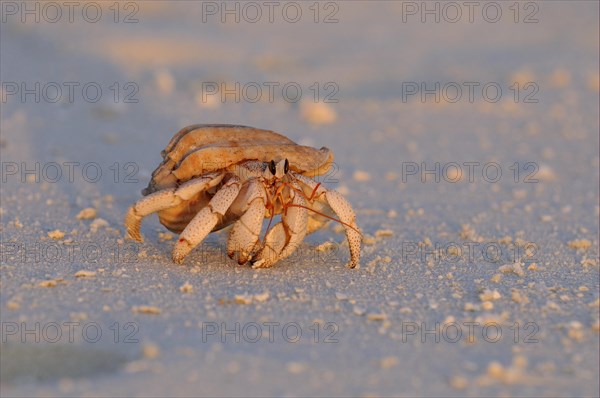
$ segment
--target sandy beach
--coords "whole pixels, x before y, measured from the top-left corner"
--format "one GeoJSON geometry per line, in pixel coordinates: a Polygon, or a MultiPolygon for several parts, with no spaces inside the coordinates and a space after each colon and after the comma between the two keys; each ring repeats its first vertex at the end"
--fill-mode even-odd
{"type": "Polygon", "coordinates": [[[1,110],[0,275],[0,392],[7,396],[599,396],[599,75],[598,3],[589,1],[475,2],[338,1],[330,2],[80,2],[30,2],[1,2],[0,49],[1,110]],[[182,127],[197,123],[241,124],[277,131],[302,145],[332,148],[336,163],[318,182],[343,194],[354,207],[363,236],[361,267],[348,269],[349,250],[342,227],[334,222],[304,239],[296,254],[268,269],[253,269],[227,258],[227,230],[211,234],[178,266],[170,256],[177,238],[152,215],[142,221],[143,244],[126,239],[123,220],[128,207],[139,200],[171,137],[182,127]]]}

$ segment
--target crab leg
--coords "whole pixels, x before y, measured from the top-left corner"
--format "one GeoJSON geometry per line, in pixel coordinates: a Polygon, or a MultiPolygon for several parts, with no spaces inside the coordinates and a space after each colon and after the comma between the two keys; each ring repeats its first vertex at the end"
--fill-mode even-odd
{"type": "Polygon", "coordinates": [[[327,218],[320,215],[323,214],[329,216],[333,215],[331,208],[324,203],[320,201],[315,201],[310,204],[310,208],[316,212],[309,211],[308,214],[307,235],[308,235],[323,227],[327,222],[331,221],[331,218],[327,218]]]}
{"type": "Polygon", "coordinates": [[[182,202],[190,199],[200,192],[215,186],[222,180],[224,173],[207,173],[202,176],[191,180],[183,184],[176,188],[161,190],[153,193],[141,199],[128,209],[125,219],[126,231],[127,237],[141,242],[143,239],[140,233],[140,227],[142,219],[147,215],[179,205],[182,202]]]}
{"type": "MultiPolygon", "coordinates": [[[[257,179],[251,179],[248,185],[248,190],[246,194],[243,198],[243,203],[239,210],[242,215],[232,228],[229,237],[227,246],[228,256],[232,259],[236,251],[238,254],[238,264],[244,264],[249,260],[253,250],[258,241],[265,215],[266,192],[257,179]]],[[[237,198],[236,203],[240,198],[237,198]]]]}
{"type": "MultiPolygon", "coordinates": [[[[254,259],[253,268],[266,268],[271,266],[278,261],[291,255],[297,248],[305,237],[307,228],[308,214],[306,207],[306,202],[303,196],[297,192],[291,191],[292,195],[291,204],[297,206],[290,206],[285,209],[281,217],[282,221],[276,224],[266,235],[264,245],[254,259]]],[[[295,188],[299,189],[298,185],[291,183],[295,188]]]]}
{"type": "Polygon", "coordinates": [[[241,188],[241,183],[240,178],[231,174],[229,178],[215,194],[206,207],[202,208],[184,229],[174,247],[172,255],[173,261],[180,264],[191,250],[201,242],[215,226],[224,215],[236,198],[241,188]]]}
{"type": "Polygon", "coordinates": [[[332,190],[328,191],[313,180],[297,173],[292,173],[293,177],[298,181],[309,188],[313,195],[314,202],[311,203],[311,207],[319,208],[323,205],[330,207],[345,227],[346,236],[348,241],[351,259],[346,266],[350,268],[354,268],[359,264],[362,238],[360,231],[356,223],[356,216],[351,206],[345,198],[339,192],[332,190]]]}

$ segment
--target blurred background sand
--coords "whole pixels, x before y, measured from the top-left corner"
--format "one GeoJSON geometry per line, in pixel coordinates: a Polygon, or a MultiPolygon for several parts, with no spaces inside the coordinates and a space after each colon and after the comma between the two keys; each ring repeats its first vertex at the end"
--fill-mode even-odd
{"type": "Polygon", "coordinates": [[[173,395],[249,395],[598,396],[598,233],[599,127],[598,2],[577,1],[476,3],[472,16],[463,3],[426,2],[433,14],[422,13],[423,2],[279,2],[270,20],[265,2],[237,3],[239,14],[222,14],[222,2],[145,2],[81,2],[69,22],[68,9],[59,2],[62,18],[42,3],[29,2],[34,14],[23,14],[23,2],[3,2],[0,42],[2,201],[0,206],[2,254],[0,303],[2,311],[1,380],[2,395],[173,395]],[[179,267],[169,259],[174,237],[151,216],[141,226],[147,240],[138,246],[124,240],[122,219],[128,206],[137,200],[160,159],[160,152],[179,128],[192,123],[244,124],[279,131],[301,144],[334,149],[336,169],[324,178],[324,184],[345,194],[355,208],[365,239],[361,269],[344,269],[348,254],[343,237],[334,225],[307,238],[296,256],[271,269],[255,271],[235,264],[223,254],[227,234],[213,234],[179,267]],[[421,329],[434,330],[456,323],[464,334],[456,340],[439,332],[422,336],[421,329]],[[281,335],[281,328],[294,322],[303,333],[296,342],[281,335]],[[503,333],[497,342],[481,328],[493,322],[503,333]],[[253,343],[252,324],[260,324],[267,336],[253,343]],[[280,324],[273,341],[269,341],[266,321],[280,324]],[[467,339],[468,322],[478,322],[474,340],[467,339]],[[96,340],[80,330],[86,326],[103,334],[96,340]],[[469,162],[479,162],[471,181],[466,173],[469,162]],[[72,343],[68,337],[68,321],[77,323],[72,343]],[[422,96],[421,88],[432,89],[439,82],[439,92],[422,96]],[[60,338],[53,339],[53,324],[63,327],[60,338]],[[434,168],[440,162],[437,176],[420,172],[434,168]],[[481,174],[484,165],[495,165],[488,176],[481,174]],[[222,342],[221,329],[235,330],[222,342]],[[497,257],[484,251],[488,247],[501,250],[497,257]],[[332,251],[320,251],[327,240],[332,251]]]}

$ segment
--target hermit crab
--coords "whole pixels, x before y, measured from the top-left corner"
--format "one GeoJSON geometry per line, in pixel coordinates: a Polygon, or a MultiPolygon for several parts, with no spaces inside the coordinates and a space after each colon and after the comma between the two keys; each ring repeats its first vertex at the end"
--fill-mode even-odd
{"type": "Polygon", "coordinates": [[[333,152],[327,148],[318,149],[299,145],[282,135],[272,131],[243,126],[218,124],[197,124],[180,129],[161,153],[163,161],[152,174],[148,187],[141,192],[145,196],[128,209],[125,219],[127,237],[142,242],[140,231],[142,218],[156,212],[161,223],[171,231],[180,234],[172,253],[173,262],[180,263],[210,232],[217,231],[233,224],[228,236],[227,251],[230,259],[237,255],[238,264],[251,263],[254,269],[268,267],[292,254],[299,246],[306,235],[322,227],[330,220],[336,220],[344,226],[350,252],[348,267],[353,268],[359,264],[361,248],[361,234],[355,220],[355,213],[345,198],[338,192],[326,189],[312,178],[327,173],[333,162],[333,152]],[[260,237],[265,218],[270,220],[262,242],[260,237]],[[279,214],[281,220],[271,227],[271,220],[279,214]]]}

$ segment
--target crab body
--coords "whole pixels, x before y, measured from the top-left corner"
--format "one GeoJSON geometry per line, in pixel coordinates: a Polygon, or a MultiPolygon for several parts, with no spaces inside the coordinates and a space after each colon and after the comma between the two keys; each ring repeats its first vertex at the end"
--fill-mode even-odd
{"type": "Polygon", "coordinates": [[[359,262],[361,237],[351,206],[338,192],[326,189],[311,178],[328,172],[333,160],[333,153],[325,147],[318,149],[299,145],[281,134],[245,126],[223,125],[193,125],[184,128],[175,135],[162,153],[163,161],[154,172],[147,188],[142,191],[144,197],[129,209],[125,219],[128,237],[141,242],[140,225],[143,217],[156,212],[161,223],[170,230],[181,234],[173,250],[173,260],[180,264],[190,251],[204,239],[208,233],[219,230],[233,224],[229,234],[227,249],[230,258],[236,255],[239,264],[251,262],[255,268],[268,267],[293,253],[306,235],[321,227],[336,215],[345,228],[351,256],[348,266],[354,268],[359,262]],[[271,218],[281,214],[281,220],[268,230],[262,242],[259,238],[264,218],[271,218]]]}

